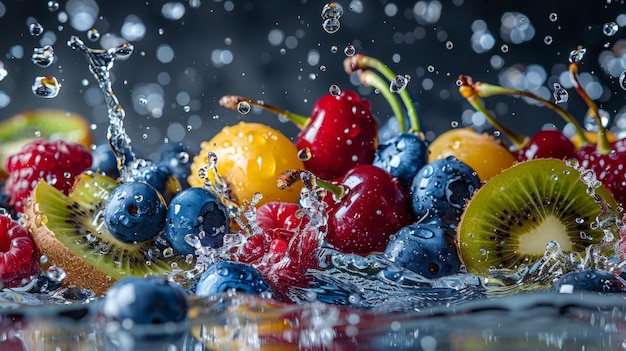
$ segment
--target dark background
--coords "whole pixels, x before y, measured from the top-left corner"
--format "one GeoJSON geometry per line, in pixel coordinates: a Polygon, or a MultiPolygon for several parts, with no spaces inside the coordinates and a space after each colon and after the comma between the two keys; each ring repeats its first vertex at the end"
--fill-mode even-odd
{"type": "MultiPolygon", "coordinates": [[[[362,12],[350,10],[351,1],[339,1],[344,9],[340,30],[332,35],[323,31],[320,13],[326,2],[309,0],[271,1],[248,1],[196,0],[172,2],[184,7],[186,13],[178,20],[165,19],[162,10],[165,1],[97,1],[98,11],[94,26],[103,38],[108,35],[119,36],[128,14],[140,18],[146,29],[144,38],[132,42],[136,50],[129,59],[117,61],[113,70],[114,90],[127,112],[126,128],[139,149],[153,150],[167,138],[174,141],[184,140],[193,144],[208,139],[222,127],[242,119],[266,122],[280,128],[291,137],[298,131],[269,113],[252,112],[246,116],[221,108],[217,102],[223,94],[236,94],[257,98],[304,115],[310,114],[313,103],[335,83],[343,89],[358,89],[343,71],[344,47],[352,43],[358,52],[376,57],[387,63],[397,73],[412,76],[408,88],[418,103],[423,124],[432,137],[454,124],[467,125],[471,108],[459,95],[455,81],[459,74],[469,74],[477,80],[498,84],[502,70],[515,66],[524,74],[530,65],[540,65],[548,75],[541,85],[546,94],[567,67],[569,51],[582,44],[587,50],[580,72],[589,72],[602,88],[599,104],[613,116],[620,116],[626,92],[598,61],[602,52],[613,49],[618,60],[621,56],[615,45],[626,36],[623,27],[613,36],[603,35],[602,24],[618,19],[626,10],[622,1],[440,1],[362,1],[362,12]],[[510,12],[523,14],[534,28],[534,35],[522,43],[514,43],[501,33],[503,15],[510,12]],[[158,116],[148,114],[139,100],[145,84],[161,85],[163,108],[158,116]],[[483,20],[496,43],[481,54],[472,49],[472,23],[483,20]],[[416,19],[415,9],[424,4],[442,7],[439,19],[431,24],[416,19]],[[176,55],[171,62],[163,63],[156,58],[157,47],[168,44],[176,55]],[[233,62],[217,65],[211,58],[222,50],[229,50],[233,62]],[[278,28],[288,40],[273,46],[268,40],[268,34],[278,28]],[[319,52],[319,62],[312,65],[307,59],[311,50],[319,52]],[[163,71],[169,73],[169,82],[160,80],[163,71]],[[554,39],[549,46],[543,40],[548,34],[554,39]],[[502,67],[490,64],[494,58],[502,61],[502,67]],[[556,21],[549,20],[551,12],[557,15],[556,21]]],[[[81,114],[93,121],[95,139],[102,142],[106,133],[107,116],[95,82],[82,55],[65,45],[71,35],[77,35],[91,47],[99,47],[103,42],[87,40],[87,32],[59,20],[59,14],[72,6],[93,6],[94,1],[77,0],[59,1],[60,9],[51,13],[45,0],[4,0],[4,14],[0,18],[0,58],[9,74],[0,84],[0,92],[11,98],[0,110],[0,118],[5,118],[26,109],[41,107],[64,108],[81,114]],[[33,48],[39,46],[41,38],[29,35],[28,24],[37,21],[57,37],[53,45],[57,58],[50,68],[38,68],[29,60],[33,48]],[[53,75],[63,84],[59,96],[53,99],[36,98],[30,90],[34,76],[53,75]],[[16,45],[24,51],[22,58],[14,56],[16,45]]],[[[546,123],[565,124],[545,108],[530,105],[519,99],[495,98],[485,101],[504,123],[523,133],[532,134],[546,123]]],[[[383,99],[368,89],[360,89],[373,102],[373,110],[383,122],[391,111],[383,99]]],[[[564,106],[582,120],[586,108],[570,88],[570,101],[564,106]]]]}

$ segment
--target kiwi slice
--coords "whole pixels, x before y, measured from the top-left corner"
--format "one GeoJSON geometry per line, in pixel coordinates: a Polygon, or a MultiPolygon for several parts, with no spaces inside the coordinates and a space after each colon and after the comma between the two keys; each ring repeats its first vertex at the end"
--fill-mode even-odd
{"type": "MultiPolygon", "coordinates": [[[[564,252],[584,252],[587,246],[599,243],[604,237],[602,230],[592,226],[601,211],[601,207],[587,191],[588,187],[580,179],[580,172],[558,159],[538,159],[519,163],[494,177],[478,190],[467,205],[458,228],[457,235],[460,255],[469,273],[481,275],[486,274],[492,267],[510,269],[534,263],[544,255],[547,245],[551,240],[557,241],[564,252]]],[[[606,188],[600,187],[595,190],[615,211],[618,207],[615,200],[606,188]]]]}
{"type": "Polygon", "coordinates": [[[111,191],[117,186],[117,182],[111,178],[99,174],[88,172],[78,177],[69,196],[65,195],[44,181],[40,181],[35,189],[25,212],[25,223],[41,255],[45,255],[51,263],[55,264],[66,272],[64,283],[91,289],[98,295],[104,294],[115,281],[128,276],[143,276],[165,274],[172,271],[172,263],[176,263],[182,269],[190,268],[182,255],[164,255],[162,249],[153,241],[134,244],[125,243],[115,238],[107,229],[102,216],[104,205],[111,191]]]}
{"type": "Polygon", "coordinates": [[[61,139],[74,142],[79,143],[89,149],[92,142],[91,131],[88,121],[80,115],[63,110],[49,109],[36,109],[26,111],[8,118],[0,123],[0,167],[0,174],[4,173],[3,167],[7,157],[18,152],[23,145],[37,138],[44,137],[50,139],[61,139]]]}

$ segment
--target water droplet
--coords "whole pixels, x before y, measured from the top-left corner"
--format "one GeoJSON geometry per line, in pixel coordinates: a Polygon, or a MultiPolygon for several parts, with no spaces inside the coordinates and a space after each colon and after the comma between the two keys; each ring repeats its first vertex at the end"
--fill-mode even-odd
{"type": "Polygon", "coordinates": [[[553,39],[552,36],[548,35],[544,37],[544,43],[547,45],[551,45],[553,43],[553,39]]]}
{"type": "Polygon", "coordinates": [[[619,29],[619,27],[617,23],[613,22],[608,22],[603,25],[603,31],[604,35],[608,36],[612,36],[616,34],[619,29]]]}
{"type": "Polygon", "coordinates": [[[0,81],[4,80],[8,75],[8,71],[5,69],[4,64],[1,60],[0,62],[0,81]]]}
{"type": "Polygon", "coordinates": [[[501,47],[501,51],[504,53],[508,53],[509,49],[509,46],[507,44],[503,44],[501,47]]]}
{"type": "Polygon", "coordinates": [[[251,107],[249,103],[245,101],[240,101],[237,105],[237,110],[239,113],[244,115],[249,113],[251,109],[251,107]]]}
{"type": "Polygon", "coordinates": [[[48,261],[48,257],[46,255],[42,255],[39,260],[40,263],[42,264],[46,264],[48,261]]]}
{"type": "Polygon", "coordinates": [[[624,90],[626,90],[626,71],[622,71],[619,76],[618,81],[620,87],[624,90]]]}
{"type": "Polygon", "coordinates": [[[61,87],[56,78],[52,76],[40,76],[35,78],[35,80],[32,86],[32,92],[37,96],[45,98],[53,98],[57,96],[61,87]]]}
{"type": "Polygon", "coordinates": [[[339,49],[338,46],[334,45],[332,45],[330,50],[333,54],[337,53],[339,49]]]}
{"type": "Polygon", "coordinates": [[[569,62],[572,63],[577,63],[581,61],[586,53],[586,49],[582,47],[578,47],[570,52],[569,57],[569,62]]]}
{"type": "Polygon", "coordinates": [[[558,14],[553,12],[549,14],[549,20],[552,22],[556,22],[558,18],[558,14]]]}
{"type": "Polygon", "coordinates": [[[307,161],[311,159],[312,155],[310,148],[306,147],[301,149],[300,149],[297,154],[297,156],[300,160],[305,161],[307,161]]]}
{"type": "Polygon", "coordinates": [[[127,56],[131,55],[134,49],[133,45],[127,42],[124,43],[115,48],[115,54],[116,54],[121,57],[127,56]]]}
{"type": "Polygon", "coordinates": [[[87,33],[88,39],[91,41],[96,41],[100,38],[100,34],[98,30],[94,28],[91,28],[87,33]]]}
{"type": "Polygon", "coordinates": [[[445,45],[448,50],[449,50],[453,49],[454,45],[455,44],[451,41],[447,41],[445,45]]]}
{"type": "Polygon", "coordinates": [[[321,65],[320,67],[320,71],[325,72],[327,68],[325,65],[321,65]]]}
{"type": "Polygon", "coordinates": [[[53,281],[57,282],[61,281],[65,278],[66,274],[64,270],[60,268],[55,265],[52,265],[46,269],[45,273],[48,278],[53,281]]]}
{"type": "Polygon", "coordinates": [[[31,23],[29,27],[29,31],[32,36],[40,36],[44,31],[44,30],[43,26],[39,23],[31,23]]]}
{"type": "Polygon", "coordinates": [[[554,86],[554,90],[553,95],[556,103],[564,103],[568,101],[569,97],[567,90],[562,87],[559,83],[554,83],[553,88],[554,86]]]}
{"type": "Polygon", "coordinates": [[[55,56],[53,47],[48,45],[42,48],[34,48],[33,53],[31,59],[34,64],[40,67],[44,68],[49,67],[53,63],[55,56]]]}
{"type": "Polygon", "coordinates": [[[452,121],[451,123],[451,127],[454,128],[458,127],[458,121],[452,121]]]}
{"type": "Polygon", "coordinates": [[[50,0],[52,1],[48,1],[47,5],[48,9],[50,12],[54,12],[58,10],[60,7],[59,3],[58,1],[54,1],[50,0]]]}
{"type": "Polygon", "coordinates": [[[344,48],[344,54],[349,57],[350,57],[356,54],[356,49],[353,45],[349,45],[344,48]]]}
{"type": "Polygon", "coordinates": [[[427,71],[431,73],[435,71],[435,67],[433,65],[429,65],[427,68],[427,71]]]}
{"type": "Polygon", "coordinates": [[[324,6],[321,13],[321,17],[324,19],[338,19],[343,16],[344,10],[343,12],[343,8],[340,4],[333,2],[332,2],[325,5],[324,6]]]}
{"type": "Polygon", "coordinates": [[[341,94],[341,90],[339,86],[334,84],[329,87],[329,93],[334,96],[339,96],[341,94]]]}
{"type": "Polygon", "coordinates": [[[338,19],[330,18],[323,21],[322,26],[325,31],[330,34],[336,33],[340,28],[340,23],[338,19]]]}
{"type": "Polygon", "coordinates": [[[391,92],[398,93],[405,89],[410,79],[410,76],[406,75],[405,76],[399,75],[397,75],[390,83],[390,88],[389,88],[391,92]]]}

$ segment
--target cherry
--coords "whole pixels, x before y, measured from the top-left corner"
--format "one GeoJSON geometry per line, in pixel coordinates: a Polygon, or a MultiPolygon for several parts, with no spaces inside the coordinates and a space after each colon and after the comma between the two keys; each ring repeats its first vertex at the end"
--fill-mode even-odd
{"type": "Polygon", "coordinates": [[[576,148],[573,142],[559,130],[553,129],[548,130],[542,130],[533,135],[524,147],[515,151],[518,161],[522,161],[540,158],[549,158],[568,159],[576,156],[576,148]]]}
{"type": "Polygon", "coordinates": [[[258,101],[238,96],[225,96],[220,99],[220,105],[235,110],[239,110],[242,104],[258,106],[288,119],[298,126],[301,130],[296,137],[295,144],[299,150],[309,150],[311,157],[306,157],[304,161],[305,168],[319,177],[327,179],[338,177],[355,165],[372,163],[378,143],[378,126],[376,120],[371,112],[371,103],[367,100],[361,99],[357,93],[345,89],[339,95],[327,94],[321,97],[315,104],[310,117],[301,116],[258,101]]]}
{"type": "Polygon", "coordinates": [[[398,181],[383,169],[372,165],[358,165],[349,170],[344,176],[331,181],[330,183],[343,189],[344,194],[329,194],[323,199],[328,205],[328,231],[326,237],[326,241],[344,253],[368,254],[374,251],[384,251],[390,236],[411,222],[408,198],[398,181]]]}

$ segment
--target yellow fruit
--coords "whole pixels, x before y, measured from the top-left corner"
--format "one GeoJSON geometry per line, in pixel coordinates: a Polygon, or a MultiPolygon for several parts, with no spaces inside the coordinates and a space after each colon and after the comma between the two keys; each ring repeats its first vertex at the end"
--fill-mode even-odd
{"type": "Polygon", "coordinates": [[[467,164],[475,171],[481,180],[487,180],[500,173],[501,171],[510,167],[516,162],[516,157],[499,141],[492,136],[478,133],[468,128],[458,128],[449,130],[438,136],[429,146],[429,161],[446,157],[453,156],[467,164]]]}
{"type": "Polygon", "coordinates": [[[271,201],[298,202],[302,186],[298,184],[280,191],[276,184],[279,174],[290,169],[304,169],[303,163],[297,156],[298,151],[293,143],[282,133],[264,124],[240,122],[239,124],[225,127],[209,141],[201,142],[201,152],[194,157],[188,182],[192,186],[203,186],[204,182],[198,174],[199,169],[208,165],[207,154],[213,151],[217,156],[217,170],[229,185],[231,194],[237,202],[241,203],[245,200],[250,201],[256,192],[262,193],[263,197],[260,204],[271,201]]]}
{"type": "MultiPolygon", "coordinates": [[[[595,132],[586,131],[585,133],[586,139],[587,137],[588,142],[595,145],[597,142],[598,138],[598,134],[599,133],[595,132]]],[[[582,142],[579,137],[576,134],[569,138],[578,150],[582,145],[582,142]]],[[[610,143],[617,141],[617,136],[609,131],[607,131],[606,135],[610,143]]]]}

